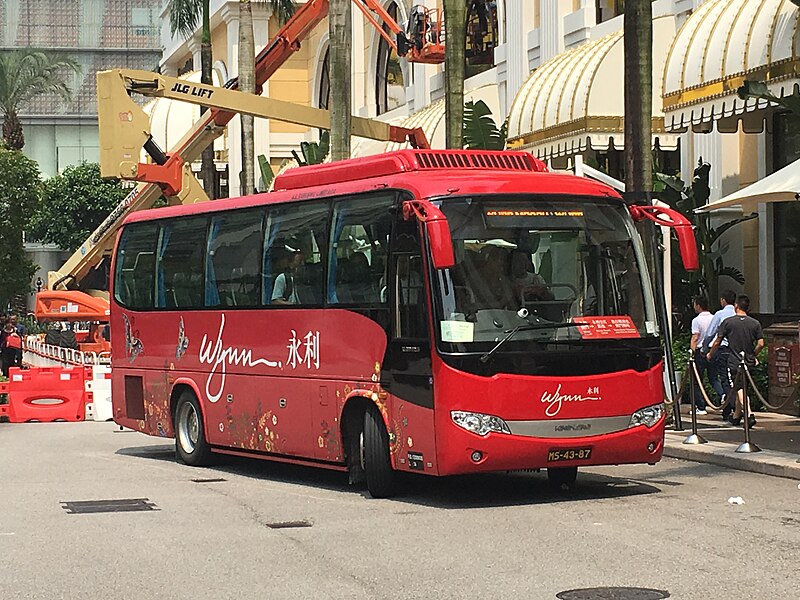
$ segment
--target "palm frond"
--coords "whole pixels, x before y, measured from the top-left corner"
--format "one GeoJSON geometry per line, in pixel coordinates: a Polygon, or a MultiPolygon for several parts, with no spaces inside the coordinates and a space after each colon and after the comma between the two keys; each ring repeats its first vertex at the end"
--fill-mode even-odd
{"type": "Polygon", "coordinates": [[[507,124],[503,124],[503,129],[499,128],[492,117],[491,111],[484,101],[480,100],[477,102],[469,101],[465,103],[464,110],[463,132],[464,144],[468,149],[502,150],[506,143],[506,136],[504,132],[507,128],[507,124]]]}
{"type": "Polygon", "coordinates": [[[78,64],[72,59],[65,55],[32,48],[25,48],[16,50],[0,52],[0,108],[4,114],[15,113],[19,107],[33,98],[45,94],[53,94],[68,102],[72,96],[72,90],[66,81],[68,73],[80,74],[81,70],[78,64]]]}
{"type": "Polygon", "coordinates": [[[269,0],[269,3],[274,14],[277,15],[279,22],[285,24],[292,18],[297,8],[293,0],[269,0]]]}
{"type": "Polygon", "coordinates": [[[192,36],[197,28],[202,16],[203,5],[202,0],[169,0],[168,6],[170,30],[172,36],[179,35],[186,39],[192,36]]]}

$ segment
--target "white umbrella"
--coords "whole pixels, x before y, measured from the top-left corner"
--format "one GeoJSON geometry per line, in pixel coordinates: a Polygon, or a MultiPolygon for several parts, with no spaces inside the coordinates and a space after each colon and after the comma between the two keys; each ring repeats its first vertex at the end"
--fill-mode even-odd
{"type": "Polygon", "coordinates": [[[695,210],[696,213],[705,213],[720,209],[741,206],[743,211],[748,212],[754,211],[758,203],[796,201],[800,199],[800,159],[793,162],[772,174],[740,190],[714,202],[708,204],[695,210]]]}

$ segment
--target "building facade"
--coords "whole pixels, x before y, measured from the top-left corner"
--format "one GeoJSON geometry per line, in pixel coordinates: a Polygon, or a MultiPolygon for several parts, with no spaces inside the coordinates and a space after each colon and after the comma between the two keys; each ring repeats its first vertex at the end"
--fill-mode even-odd
{"type": "Polygon", "coordinates": [[[23,109],[20,114],[26,141],[23,153],[38,162],[42,174],[47,177],[59,173],[67,166],[84,162],[97,162],[99,158],[95,72],[119,66],[151,70],[157,69],[161,54],[159,22],[162,0],[0,0],[0,48],[7,50],[25,47],[32,47],[65,54],[77,62],[82,71],[70,81],[73,92],[72,101],[66,104],[54,96],[39,96],[23,109]]]}

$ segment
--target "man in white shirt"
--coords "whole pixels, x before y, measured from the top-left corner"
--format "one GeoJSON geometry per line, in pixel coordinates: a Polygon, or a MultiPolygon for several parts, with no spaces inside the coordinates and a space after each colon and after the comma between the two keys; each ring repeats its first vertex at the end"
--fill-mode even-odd
{"type": "MultiPolygon", "coordinates": [[[[708,311],[708,300],[703,296],[695,296],[693,299],[693,307],[697,315],[691,322],[691,331],[692,335],[690,343],[691,350],[700,383],[703,381],[703,377],[709,366],[709,362],[705,354],[701,349],[701,343],[714,316],[708,311]]],[[[699,415],[707,415],[706,404],[700,385],[697,380],[693,378],[692,381],[694,387],[695,413],[699,415]]]]}
{"type": "Polygon", "coordinates": [[[729,350],[727,340],[720,340],[720,345],[713,357],[708,354],[715,340],[720,324],[726,319],[735,315],[735,308],[736,294],[731,290],[727,290],[721,295],[720,300],[721,309],[715,312],[707,330],[700,349],[705,353],[710,363],[708,369],[709,379],[714,390],[719,396],[721,402],[725,403],[722,416],[723,420],[727,420],[733,408],[727,401],[730,389],[725,376],[727,369],[727,357],[729,350]]]}

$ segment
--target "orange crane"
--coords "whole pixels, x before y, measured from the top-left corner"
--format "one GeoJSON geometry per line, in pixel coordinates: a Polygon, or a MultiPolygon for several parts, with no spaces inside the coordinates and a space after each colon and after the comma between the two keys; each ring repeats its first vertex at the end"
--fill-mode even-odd
{"type": "MultiPolygon", "coordinates": [[[[209,200],[189,166],[223,131],[236,114],[244,113],[322,128],[329,128],[329,112],[238,92],[238,81],[234,78],[222,88],[188,82],[155,73],[123,69],[98,72],[98,116],[100,132],[101,172],[103,176],[135,180],[141,182],[111,213],[58,271],[49,273],[48,284],[49,289],[80,287],[80,282],[110,254],[116,231],[124,216],[133,211],[151,207],[162,194],[172,203],[189,203],[209,200]],[[134,92],[150,96],[173,98],[210,107],[169,152],[161,150],[149,134],[149,118],[129,97],[134,92]],[[139,157],[143,147],[153,162],[141,164],[139,157]]],[[[412,62],[441,63],[444,59],[444,37],[438,11],[415,6],[405,32],[376,0],[352,0],[397,53],[412,62]],[[396,42],[380,25],[381,20],[396,37],[396,42]]],[[[328,14],[330,0],[307,0],[256,57],[255,79],[258,90],[300,47],[301,43],[328,14]]],[[[387,141],[408,142],[415,147],[428,148],[428,143],[422,130],[397,127],[378,121],[353,117],[353,134],[387,141]]]]}

